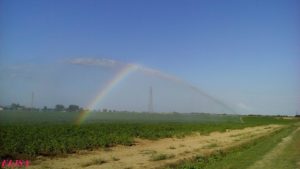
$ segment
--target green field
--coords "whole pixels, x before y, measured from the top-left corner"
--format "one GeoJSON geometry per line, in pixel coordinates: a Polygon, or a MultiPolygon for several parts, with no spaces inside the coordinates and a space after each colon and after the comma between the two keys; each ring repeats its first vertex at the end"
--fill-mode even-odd
{"type": "Polygon", "coordinates": [[[291,124],[296,120],[287,120],[280,118],[261,116],[247,116],[243,117],[243,124],[240,120],[240,116],[230,115],[191,114],[184,114],[172,113],[166,114],[132,113],[126,112],[120,113],[94,113],[88,121],[80,126],[72,124],[78,112],[23,112],[13,111],[11,112],[1,112],[0,139],[0,155],[2,159],[7,158],[34,158],[39,155],[51,156],[69,153],[73,153],[79,150],[90,150],[99,148],[112,146],[117,144],[130,145],[134,144],[133,139],[138,138],[155,139],[167,137],[181,137],[192,132],[198,132],[205,134],[215,131],[219,131],[223,132],[227,129],[238,129],[251,126],[270,124],[291,124]]]}
{"type": "MultiPolygon", "coordinates": [[[[187,114],[179,113],[149,113],[127,112],[91,112],[85,121],[85,123],[104,122],[178,122],[182,123],[189,122],[199,122],[204,123],[211,122],[216,123],[228,121],[235,122],[240,122],[239,116],[235,115],[222,115],[203,113],[191,113],[187,114]]],[[[35,123],[39,122],[42,123],[46,122],[57,123],[74,123],[81,112],[62,112],[52,111],[46,112],[40,111],[0,111],[0,121],[2,124],[15,123],[35,123]]]]}

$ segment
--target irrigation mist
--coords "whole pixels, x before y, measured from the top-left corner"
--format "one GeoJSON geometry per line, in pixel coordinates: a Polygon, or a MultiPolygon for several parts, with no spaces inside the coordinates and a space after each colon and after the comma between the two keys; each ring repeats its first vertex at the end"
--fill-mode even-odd
{"type": "Polygon", "coordinates": [[[192,101],[203,106],[194,111],[198,112],[217,113],[221,113],[236,114],[235,110],[230,106],[224,102],[212,96],[195,86],[180,78],[170,74],[138,64],[132,63],[125,63],[120,61],[107,59],[95,59],[77,58],[68,61],[68,63],[78,65],[103,67],[111,69],[117,69],[119,70],[110,80],[107,85],[101,88],[98,95],[91,102],[87,107],[89,109],[94,109],[96,105],[104,99],[108,95],[109,95],[114,86],[118,84],[129,76],[133,73],[142,73],[146,77],[153,77],[162,80],[173,84],[168,88],[171,88],[179,85],[184,88],[187,93],[192,91],[193,95],[198,95],[202,99],[194,100],[192,101]]]}

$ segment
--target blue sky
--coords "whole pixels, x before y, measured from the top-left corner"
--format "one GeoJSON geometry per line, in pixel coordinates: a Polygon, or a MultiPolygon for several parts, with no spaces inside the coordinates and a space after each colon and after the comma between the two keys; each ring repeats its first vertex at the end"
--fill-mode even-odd
{"type": "MultiPolygon", "coordinates": [[[[196,86],[213,96],[231,105],[244,113],[258,113],[267,114],[294,113],[299,110],[300,98],[299,94],[300,20],[299,8],[300,2],[296,0],[237,1],[232,0],[226,1],[170,1],[98,1],[50,0],[41,1],[37,0],[21,1],[1,0],[0,5],[0,63],[1,69],[0,104],[8,104],[13,101],[28,105],[28,92],[39,89],[36,93],[43,96],[36,102],[37,106],[54,105],[59,101],[69,104],[74,102],[83,106],[94,96],[90,95],[97,87],[92,87],[96,82],[99,87],[114,73],[110,70],[89,68],[65,64],[67,60],[74,58],[112,59],[121,62],[139,64],[174,75],[196,86]],[[77,89],[88,89],[79,95],[61,92],[69,90],[72,85],[67,77],[74,76],[74,72],[84,78],[76,82],[77,89]]],[[[138,78],[144,81],[148,78],[133,75],[131,80],[138,86],[138,78]]],[[[133,91],[129,82],[124,82],[123,86],[127,86],[126,91],[133,91]]],[[[126,97],[131,94],[121,92],[114,97],[126,97]]],[[[147,100],[139,105],[143,105],[136,109],[141,110],[147,106],[147,100]]],[[[163,108],[164,101],[160,100],[161,107],[156,110],[171,111],[163,108]]],[[[112,102],[107,98],[108,104],[103,106],[114,107],[112,102]]],[[[187,106],[182,106],[173,110],[182,110],[187,106]]],[[[109,97],[114,101],[113,92],[109,97]]],[[[134,106],[128,109],[135,109],[134,106]]]]}

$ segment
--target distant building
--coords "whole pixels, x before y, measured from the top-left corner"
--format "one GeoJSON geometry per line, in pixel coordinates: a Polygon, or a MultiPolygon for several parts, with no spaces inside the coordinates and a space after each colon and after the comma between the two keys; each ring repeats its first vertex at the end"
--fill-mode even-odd
{"type": "Polygon", "coordinates": [[[3,111],[5,109],[2,107],[0,107],[0,111],[3,111]]]}

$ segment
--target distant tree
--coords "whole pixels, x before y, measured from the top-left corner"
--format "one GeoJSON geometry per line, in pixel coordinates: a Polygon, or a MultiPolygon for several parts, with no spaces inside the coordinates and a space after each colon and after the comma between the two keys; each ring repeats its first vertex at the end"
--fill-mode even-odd
{"type": "Polygon", "coordinates": [[[48,109],[47,106],[44,106],[42,110],[45,111],[49,110],[48,109]]]}
{"type": "Polygon", "coordinates": [[[103,112],[107,112],[108,111],[105,107],[103,110],[103,112]]]}
{"type": "Polygon", "coordinates": [[[12,103],[10,107],[11,108],[9,109],[16,110],[21,106],[19,105],[20,104],[12,103]]]}
{"type": "Polygon", "coordinates": [[[64,105],[60,104],[58,104],[55,106],[55,110],[58,111],[64,111],[65,109],[64,105]]]}
{"type": "Polygon", "coordinates": [[[68,110],[69,111],[79,111],[80,109],[81,108],[77,105],[69,105],[68,110]]]}

